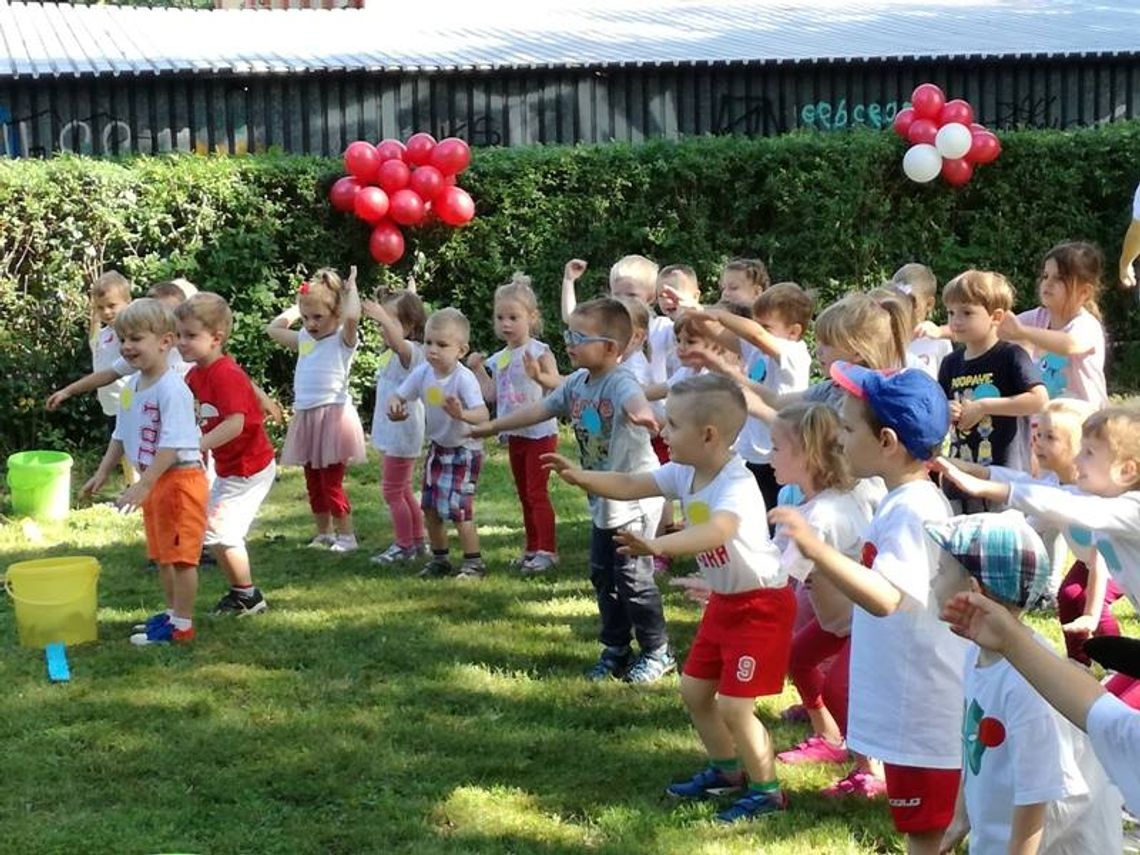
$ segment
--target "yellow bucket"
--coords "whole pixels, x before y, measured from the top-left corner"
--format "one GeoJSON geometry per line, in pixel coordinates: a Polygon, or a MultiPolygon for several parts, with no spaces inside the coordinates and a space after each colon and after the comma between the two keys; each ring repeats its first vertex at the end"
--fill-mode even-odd
{"type": "Polygon", "coordinates": [[[52,642],[74,645],[97,640],[96,612],[99,563],[95,558],[86,556],[69,556],[21,562],[9,566],[4,583],[6,591],[13,600],[20,643],[26,647],[41,648],[52,642]]]}

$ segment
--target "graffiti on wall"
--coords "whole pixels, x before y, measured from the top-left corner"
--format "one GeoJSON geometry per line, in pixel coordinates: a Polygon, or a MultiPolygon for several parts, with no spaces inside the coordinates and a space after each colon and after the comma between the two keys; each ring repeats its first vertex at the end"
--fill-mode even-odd
{"type": "Polygon", "coordinates": [[[772,100],[765,96],[740,96],[725,94],[720,96],[712,131],[716,134],[734,134],[759,135],[769,132],[783,133],[788,130],[787,123],[772,100]]]}
{"type": "Polygon", "coordinates": [[[860,127],[879,129],[890,127],[898,111],[911,105],[906,101],[901,102],[896,101],[856,103],[849,106],[845,98],[841,98],[838,102],[822,101],[805,104],[797,110],[800,127],[828,132],[860,127]]]}

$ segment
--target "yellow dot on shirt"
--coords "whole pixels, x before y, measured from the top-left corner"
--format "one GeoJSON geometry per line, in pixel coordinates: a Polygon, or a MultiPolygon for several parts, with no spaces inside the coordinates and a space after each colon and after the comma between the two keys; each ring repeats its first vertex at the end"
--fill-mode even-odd
{"type": "Polygon", "coordinates": [[[505,370],[510,366],[511,360],[511,354],[508,352],[504,352],[499,357],[497,361],[497,366],[499,370],[505,370]]]}
{"type": "Polygon", "coordinates": [[[437,386],[431,386],[426,390],[425,397],[428,404],[434,406],[442,406],[444,399],[444,394],[442,389],[437,386]]]}
{"type": "Polygon", "coordinates": [[[120,397],[120,403],[121,409],[125,411],[130,409],[133,399],[133,393],[130,387],[125,387],[121,390],[120,397]]]}
{"type": "Polygon", "coordinates": [[[301,357],[311,354],[315,348],[315,342],[310,340],[306,340],[299,343],[298,350],[301,357]]]}
{"type": "Polygon", "coordinates": [[[687,505],[686,509],[686,513],[688,520],[691,525],[698,525],[709,522],[711,516],[709,506],[704,501],[696,501],[687,505]]]}

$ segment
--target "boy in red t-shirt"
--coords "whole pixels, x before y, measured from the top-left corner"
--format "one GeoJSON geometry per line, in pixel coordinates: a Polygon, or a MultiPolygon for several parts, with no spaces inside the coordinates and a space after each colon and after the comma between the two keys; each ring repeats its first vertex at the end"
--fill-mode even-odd
{"type": "Polygon", "coordinates": [[[264,611],[268,605],[260,590],[253,585],[245,537],[276,476],[275,454],[264,429],[262,410],[253,385],[245,371],[222,350],[232,328],[233,318],[227,302],[215,293],[199,292],[176,308],[177,345],[183,359],[194,364],[184,379],[196,398],[201,436],[201,449],[213,455],[216,476],[209,497],[205,543],[212,550],[231,587],[218,603],[214,613],[243,616],[264,611]]]}

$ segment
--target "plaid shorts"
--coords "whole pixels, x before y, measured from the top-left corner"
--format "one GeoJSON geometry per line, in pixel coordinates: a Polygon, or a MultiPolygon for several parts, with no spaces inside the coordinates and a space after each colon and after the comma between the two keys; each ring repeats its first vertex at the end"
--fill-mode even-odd
{"type": "Polygon", "coordinates": [[[441,519],[464,523],[473,519],[473,501],[484,455],[481,450],[464,447],[446,448],[431,442],[424,466],[421,508],[426,511],[435,511],[441,519]]]}

